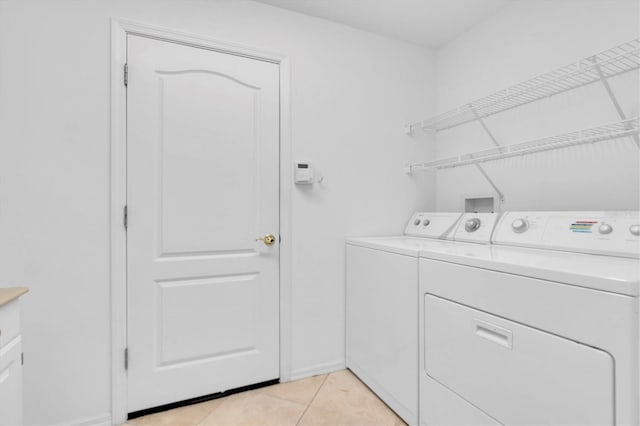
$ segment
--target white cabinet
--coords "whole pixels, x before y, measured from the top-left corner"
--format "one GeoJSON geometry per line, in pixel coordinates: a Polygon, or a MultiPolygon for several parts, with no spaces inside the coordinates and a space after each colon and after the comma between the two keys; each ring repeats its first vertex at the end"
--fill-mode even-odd
{"type": "Polygon", "coordinates": [[[16,299],[0,307],[0,425],[22,425],[22,350],[20,330],[19,301],[16,299]]]}

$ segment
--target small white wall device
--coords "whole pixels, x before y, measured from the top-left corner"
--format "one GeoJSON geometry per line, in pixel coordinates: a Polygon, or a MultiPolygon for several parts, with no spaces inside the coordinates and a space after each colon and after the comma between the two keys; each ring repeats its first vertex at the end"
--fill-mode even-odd
{"type": "Polygon", "coordinates": [[[295,164],[294,179],[294,183],[300,185],[313,184],[315,180],[315,169],[313,163],[307,163],[297,162],[295,164]]]}

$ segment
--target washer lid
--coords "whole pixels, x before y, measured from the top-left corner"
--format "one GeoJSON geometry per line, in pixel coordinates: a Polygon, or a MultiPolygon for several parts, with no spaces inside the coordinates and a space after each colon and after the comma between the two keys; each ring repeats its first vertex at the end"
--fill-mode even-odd
{"type": "Polygon", "coordinates": [[[640,295],[640,261],[636,259],[607,256],[518,247],[456,243],[447,245],[433,246],[420,251],[421,257],[529,277],[633,296],[640,295]]]}

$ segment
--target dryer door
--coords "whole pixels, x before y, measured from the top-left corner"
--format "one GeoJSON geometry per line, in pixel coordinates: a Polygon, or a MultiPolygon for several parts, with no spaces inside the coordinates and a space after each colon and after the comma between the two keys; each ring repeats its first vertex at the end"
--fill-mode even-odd
{"type": "Polygon", "coordinates": [[[424,367],[427,374],[501,423],[506,424],[602,425],[614,423],[614,362],[608,353],[579,343],[498,317],[431,295],[425,295],[425,332],[424,367]]]}

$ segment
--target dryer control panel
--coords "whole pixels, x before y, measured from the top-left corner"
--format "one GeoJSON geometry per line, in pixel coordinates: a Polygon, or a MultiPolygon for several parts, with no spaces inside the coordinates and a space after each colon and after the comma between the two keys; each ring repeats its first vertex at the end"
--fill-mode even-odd
{"type": "Polygon", "coordinates": [[[405,235],[429,238],[444,239],[449,239],[452,231],[460,218],[462,213],[434,212],[417,212],[412,215],[405,229],[405,235]]]}
{"type": "Polygon", "coordinates": [[[499,217],[499,213],[465,213],[458,224],[453,239],[456,241],[471,242],[489,244],[491,240],[492,233],[499,217]]]}
{"type": "Polygon", "coordinates": [[[493,244],[513,245],[587,253],[610,255],[626,257],[640,257],[640,211],[589,211],[585,212],[575,211],[565,212],[508,212],[504,214],[494,234],[493,244]]]}

